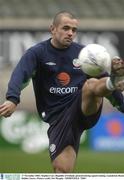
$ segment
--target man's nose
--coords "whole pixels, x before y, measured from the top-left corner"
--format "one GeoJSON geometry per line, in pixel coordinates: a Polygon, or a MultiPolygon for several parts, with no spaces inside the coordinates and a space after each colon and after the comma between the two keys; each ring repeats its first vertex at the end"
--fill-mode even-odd
{"type": "Polygon", "coordinates": [[[73,34],[73,32],[71,28],[68,32],[69,33],[67,34],[72,36],[73,34]]]}

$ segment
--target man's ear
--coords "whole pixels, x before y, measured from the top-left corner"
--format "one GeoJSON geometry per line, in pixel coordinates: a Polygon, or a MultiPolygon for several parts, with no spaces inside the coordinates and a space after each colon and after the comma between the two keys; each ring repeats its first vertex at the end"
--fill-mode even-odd
{"type": "Polygon", "coordinates": [[[55,26],[54,25],[50,25],[50,31],[52,34],[55,28],[55,26]]]}

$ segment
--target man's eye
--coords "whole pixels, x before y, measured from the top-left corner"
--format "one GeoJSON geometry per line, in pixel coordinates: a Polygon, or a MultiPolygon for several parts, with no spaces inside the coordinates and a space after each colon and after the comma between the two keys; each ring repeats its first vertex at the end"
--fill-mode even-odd
{"type": "Polygon", "coordinates": [[[73,32],[77,32],[77,28],[73,28],[72,30],[73,32]]]}
{"type": "Polygon", "coordinates": [[[73,33],[77,32],[77,28],[71,28],[67,26],[63,27],[63,28],[65,31],[72,30],[73,33]]]}
{"type": "Polygon", "coordinates": [[[69,31],[69,27],[63,27],[63,29],[67,31],[68,29],[69,31]]]}

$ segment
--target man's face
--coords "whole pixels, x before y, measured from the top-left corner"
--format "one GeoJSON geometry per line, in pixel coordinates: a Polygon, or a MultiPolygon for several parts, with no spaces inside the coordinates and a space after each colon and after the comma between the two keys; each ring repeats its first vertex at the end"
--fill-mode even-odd
{"type": "Polygon", "coordinates": [[[77,30],[78,22],[76,19],[72,19],[68,17],[64,16],[62,17],[61,18],[59,24],[55,25],[53,25],[51,29],[52,37],[52,44],[57,48],[65,48],[69,46],[72,42],[76,35],[77,30]]]}

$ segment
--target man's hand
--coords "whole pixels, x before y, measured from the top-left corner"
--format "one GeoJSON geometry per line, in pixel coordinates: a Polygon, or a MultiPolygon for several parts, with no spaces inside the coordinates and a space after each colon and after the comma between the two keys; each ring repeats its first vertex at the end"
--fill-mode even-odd
{"type": "Polygon", "coordinates": [[[6,117],[12,116],[11,115],[15,110],[17,105],[12,102],[7,100],[8,101],[6,101],[1,105],[0,106],[0,117],[3,117],[1,116],[6,117]]]}

